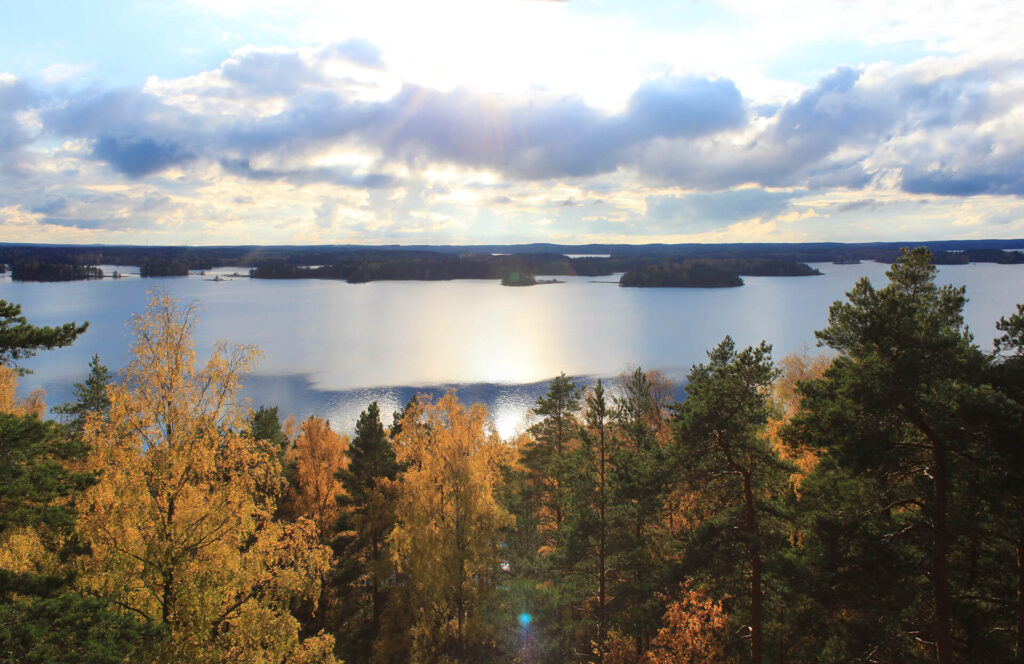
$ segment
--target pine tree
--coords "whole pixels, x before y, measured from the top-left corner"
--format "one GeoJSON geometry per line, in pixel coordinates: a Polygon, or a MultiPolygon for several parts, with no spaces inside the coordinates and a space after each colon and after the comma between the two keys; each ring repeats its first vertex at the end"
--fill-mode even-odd
{"type": "Polygon", "coordinates": [[[93,355],[90,362],[88,375],[85,381],[73,384],[74,401],[53,408],[54,412],[68,419],[63,423],[73,434],[80,435],[84,430],[86,418],[91,413],[105,414],[111,404],[106,391],[113,378],[107,367],[100,363],[98,355],[93,355]]]}
{"type": "Polygon", "coordinates": [[[347,468],[337,474],[346,492],[339,499],[340,516],[334,529],[337,534],[332,544],[338,563],[332,582],[337,590],[336,602],[340,620],[337,635],[340,653],[347,662],[370,662],[374,644],[381,632],[382,619],[387,601],[394,570],[388,546],[388,538],[395,524],[393,483],[400,471],[391,442],[381,422],[378,404],[374,402],[360,415],[348,452],[350,461],[347,468]]]}
{"type": "Polygon", "coordinates": [[[927,248],[905,250],[887,273],[890,283],[877,291],[866,278],[830,309],[828,327],[817,333],[819,340],[839,353],[821,379],[804,383],[802,412],[795,416],[790,436],[797,444],[814,446],[823,451],[820,479],[816,490],[828,497],[841,482],[849,485],[849,498],[830,500],[829,512],[840,515],[859,509],[862,526],[825,516],[818,520],[818,527],[842,526],[831,539],[849,544],[844,553],[822,539],[821,550],[844,556],[850,564],[870,570],[869,582],[891,587],[919,578],[921,585],[898,596],[904,604],[890,607],[890,617],[874,635],[859,639],[863,646],[877,649],[903,642],[902,650],[890,650],[889,658],[921,658],[920,643],[929,644],[930,656],[942,664],[964,657],[985,659],[983,627],[970,616],[990,612],[969,588],[978,569],[979,524],[990,487],[1001,472],[991,475],[992,442],[1007,402],[989,383],[988,361],[963,324],[964,288],[935,285],[936,271],[927,248]]]}
{"type": "Polygon", "coordinates": [[[0,659],[13,662],[110,664],[123,661],[139,644],[144,628],[132,617],[121,614],[104,599],[85,597],[74,588],[76,556],[80,553],[80,544],[75,536],[76,504],[84,490],[95,482],[95,474],[80,470],[87,453],[79,438],[67,435],[55,424],[39,420],[39,408],[16,397],[17,371],[0,365],[0,659]]]}
{"type": "Polygon", "coordinates": [[[772,527],[773,502],[787,487],[788,468],[781,462],[765,434],[772,411],[768,389],[777,375],[771,360],[771,347],[764,343],[738,351],[728,335],[708,356],[708,363],[694,366],[688,376],[687,397],[675,410],[677,464],[684,479],[697,493],[699,515],[693,519],[698,524],[688,537],[685,559],[688,572],[716,590],[716,595],[746,596],[730,614],[745,617],[751,662],[760,664],[766,656],[765,601],[768,559],[780,546],[778,533],[784,530],[772,527]]]}
{"type": "MultiPolygon", "coordinates": [[[[68,346],[87,329],[88,324],[67,323],[57,327],[39,326],[31,325],[21,313],[21,305],[0,300],[0,364],[14,367],[16,361],[34,356],[39,349],[51,349],[68,346]]],[[[27,373],[26,369],[18,369],[19,373],[27,373]]]]}

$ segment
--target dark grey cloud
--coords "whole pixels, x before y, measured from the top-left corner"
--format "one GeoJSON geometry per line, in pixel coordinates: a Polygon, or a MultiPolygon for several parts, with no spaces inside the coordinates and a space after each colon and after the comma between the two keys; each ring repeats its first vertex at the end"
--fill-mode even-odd
{"type": "Polygon", "coordinates": [[[710,230],[727,226],[737,222],[757,217],[771,218],[788,209],[792,199],[806,194],[806,192],[773,192],[757,188],[741,189],[707,193],[701,192],[677,196],[650,196],[646,198],[647,210],[646,218],[661,229],[671,229],[677,232],[693,232],[710,230]]]}
{"type": "Polygon", "coordinates": [[[93,155],[98,159],[105,161],[120,173],[132,178],[139,178],[165,170],[170,167],[184,164],[195,159],[196,155],[186,147],[173,141],[159,141],[147,136],[130,138],[103,135],[97,139],[93,148],[93,155]]]}
{"type": "Polygon", "coordinates": [[[839,213],[850,212],[862,210],[876,211],[885,205],[885,203],[872,198],[868,198],[839,204],[832,206],[832,209],[839,213]]]}
{"type": "Polygon", "coordinates": [[[388,188],[398,186],[401,182],[392,175],[379,173],[356,174],[353,169],[334,167],[324,167],[300,169],[277,169],[253,168],[247,159],[224,159],[219,163],[226,172],[252,180],[263,181],[282,181],[299,186],[315,183],[328,183],[346,187],[368,189],[388,188]]]}
{"type": "Polygon", "coordinates": [[[1024,196],[1024,159],[1019,156],[1015,160],[1001,164],[1002,168],[997,171],[980,170],[975,172],[964,172],[953,169],[937,169],[926,172],[911,171],[904,174],[902,181],[902,189],[908,193],[921,194],[933,194],[947,196],[1002,195],[1024,196]]]}

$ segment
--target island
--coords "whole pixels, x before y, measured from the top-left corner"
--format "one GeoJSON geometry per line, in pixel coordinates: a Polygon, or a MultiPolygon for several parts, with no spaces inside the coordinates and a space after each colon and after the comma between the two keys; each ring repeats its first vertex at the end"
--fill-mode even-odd
{"type": "Polygon", "coordinates": [[[502,286],[519,287],[551,284],[560,283],[565,283],[557,279],[538,279],[532,274],[526,273],[512,272],[502,277],[501,282],[502,286]]]}
{"type": "Polygon", "coordinates": [[[139,266],[141,277],[185,276],[189,274],[189,264],[181,260],[155,258],[155,259],[144,259],[139,266]]]}
{"type": "Polygon", "coordinates": [[[94,279],[102,279],[104,275],[102,269],[95,266],[69,263],[57,263],[34,260],[14,262],[11,267],[11,277],[12,281],[35,282],[47,282],[70,281],[94,279]]]}
{"type": "Polygon", "coordinates": [[[820,271],[803,263],[779,259],[695,259],[671,260],[640,266],[624,273],[619,282],[619,286],[628,287],[719,288],[724,287],[738,287],[744,284],[741,275],[750,276],[808,276],[821,275],[820,271]]]}

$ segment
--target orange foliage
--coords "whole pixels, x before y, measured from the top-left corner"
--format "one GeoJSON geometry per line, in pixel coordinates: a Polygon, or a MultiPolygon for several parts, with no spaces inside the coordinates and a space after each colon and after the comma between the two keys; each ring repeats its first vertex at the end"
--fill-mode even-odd
{"type": "Polygon", "coordinates": [[[18,375],[16,370],[6,366],[0,366],[0,412],[21,416],[28,415],[34,415],[42,420],[46,412],[46,406],[44,400],[46,393],[43,389],[35,389],[24,399],[20,399],[16,396],[18,375]]]}
{"type": "Polygon", "coordinates": [[[658,631],[645,658],[647,664],[727,664],[735,660],[726,656],[725,648],[727,636],[728,618],[720,604],[711,599],[704,591],[682,586],[683,595],[680,599],[668,605],[664,618],[665,626],[658,631]]]}
{"type": "Polygon", "coordinates": [[[602,660],[603,664],[644,664],[644,658],[637,654],[636,640],[631,637],[623,634],[613,629],[608,635],[605,646],[605,653],[602,660]]]}
{"type": "Polygon", "coordinates": [[[349,461],[347,454],[350,441],[347,436],[340,435],[333,431],[325,420],[311,415],[301,426],[301,433],[296,439],[290,454],[296,463],[297,473],[296,477],[297,489],[292,497],[292,503],[299,515],[308,517],[316,523],[322,536],[327,533],[339,514],[338,497],[344,493],[343,483],[335,476],[339,470],[347,469],[349,461]]]}
{"type": "Polygon", "coordinates": [[[804,352],[788,355],[778,362],[778,366],[782,373],[772,386],[773,401],[778,412],[776,416],[769,421],[767,434],[772,446],[782,458],[793,463],[798,469],[790,477],[790,484],[798,494],[803,479],[812,472],[818,461],[818,456],[814,451],[804,448],[796,449],[781,439],[781,431],[797,411],[800,405],[800,395],[797,390],[798,382],[820,378],[831,364],[831,359],[822,354],[812,356],[804,352]]]}

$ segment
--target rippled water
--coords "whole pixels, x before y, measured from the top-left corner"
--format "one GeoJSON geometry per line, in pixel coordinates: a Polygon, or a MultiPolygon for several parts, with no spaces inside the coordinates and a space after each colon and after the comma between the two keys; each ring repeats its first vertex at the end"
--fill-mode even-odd
{"type": "MultiPolygon", "coordinates": [[[[438,282],[376,282],[354,285],[334,281],[229,279],[226,275],[248,269],[225,266],[207,274],[165,279],[126,279],[51,284],[0,282],[0,298],[21,303],[29,320],[40,325],[88,319],[91,327],[72,347],[40,354],[23,364],[36,372],[22,381],[23,388],[45,387],[52,405],[69,399],[71,383],[84,377],[90,355],[97,352],[112,369],[125,364],[129,340],[126,319],[145,308],[150,290],[161,289],[184,301],[200,300],[204,309],[197,335],[198,357],[204,357],[215,339],[259,345],[265,359],[246,382],[246,394],[257,404],[278,405],[283,413],[324,415],[340,430],[350,430],[359,412],[375,399],[385,412],[401,406],[416,392],[457,388],[461,399],[488,404],[500,433],[507,435],[523,425],[529,406],[560,371],[590,381],[619,374],[635,366],[660,369],[681,382],[691,364],[705,360],[705,352],[730,333],[741,346],[769,340],[777,357],[814,345],[813,331],[825,325],[829,303],[840,298],[863,275],[882,286],[887,265],[866,263],[858,265],[817,265],[825,276],[793,278],[745,278],[746,287],[727,289],[641,289],[617,287],[617,278],[564,278],[565,283],[509,289],[487,279],[438,282]],[[229,280],[211,281],[217,273],[229,280]]],[[[1024,300],[1024,266],[974,265],[941,267],[940,281],[968,286],[967,322],[986,349],[995,335],[994,322],[1024,300]]]]}

